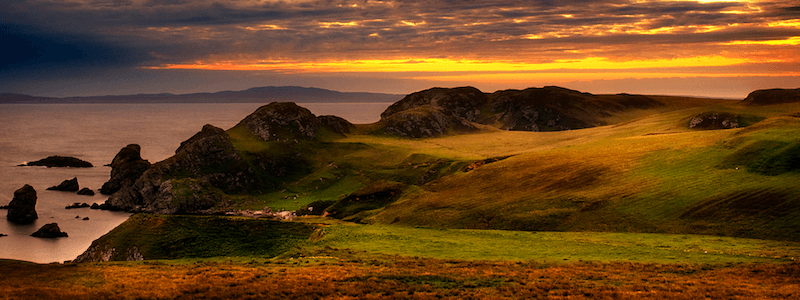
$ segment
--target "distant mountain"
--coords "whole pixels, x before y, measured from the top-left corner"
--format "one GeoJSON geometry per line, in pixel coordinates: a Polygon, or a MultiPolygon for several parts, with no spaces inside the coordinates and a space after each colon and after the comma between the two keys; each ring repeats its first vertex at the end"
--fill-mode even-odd
{"type": "Polygon", "coordinates": [[[168,93],[152,94],[118,95],[58,98],[50,97],[42,97],[19,94],[7,93],[0,94],[0,103],[7,104],[11,103],[20,104],[47,103],[258,103],[281,102],[314,103],[383,102],[395,102],[402,99],[404,95],[376,93],[354,92],[341,92],[317,88],[311,88],[291,86],[278,87],[270,86],[268,87],[258,87],[240,91],[224,91],[212,93],[172,94],[168,93]]]}

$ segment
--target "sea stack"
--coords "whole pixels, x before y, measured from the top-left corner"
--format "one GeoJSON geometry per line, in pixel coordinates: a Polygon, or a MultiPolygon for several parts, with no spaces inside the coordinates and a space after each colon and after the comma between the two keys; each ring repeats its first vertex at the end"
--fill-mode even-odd
{"type": "Polygon", "coordinates": [[[29,224],[34,222],[39,217],[35,209],[37,199],[37,195],[35,189],[27,184],[14,192],[14,196],[8,207],[7,219],[12,222],[20,224],[29,224]]]}
{"type": "Polygon", "coordinates": [[[150,162],[141,158],[141,147],[137,144],[129,144],[118,152],[112,161],[111,165],[111,178],[100,188],[100,193],[107,195],[111,195],[125,186],[130,186],[151,166],[150,162]]]}

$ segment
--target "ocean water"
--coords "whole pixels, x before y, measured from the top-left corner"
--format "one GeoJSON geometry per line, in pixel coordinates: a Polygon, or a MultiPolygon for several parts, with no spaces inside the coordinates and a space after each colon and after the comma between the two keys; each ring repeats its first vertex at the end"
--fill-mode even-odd
{"type": "MultiPolygon", "coordinates": [[[[77,177],[80,186],[98,190],[109,178],[111,168],[106,166],[123,146],[134,143],[141,145],[143,158],[155,163],[171,156],[180,143],[195,134],[207,123],[225,129],[229,129],[262,104],[242,104],[0,104],[0,205],[7,205],[13,197],[13,192],[28,183],[37,191],[38,200],[36,208],[40,219],[29,225],[17,225],[5,220],[6,210],[0,210],[0,233],[9,235],[0,238],[0,258],[22,260],[43,263],[72,260],[88,248],[93,241],[126,220],[131,214],[87,209],[64,209],[68,205],[77,202],[91,204],[104,202],[108,197],[98,193],[94,196],[83,196],[68,192],[48,191],[46,187],[55,186],[65,180],[77,177]],[[23,163],[41,159],[52,155],[71,156],[91,162],[95,167],[86,169],[70,168],[18,167],[23,163]],[[43,225],[56,222],[69,238],[43,239],[29,236],[43,225]]],[[[391,103],[311,103],[302,105],[317,115],[337,115],[357,124],[373,123],[380,119],[380,115],[391,103]]]]}

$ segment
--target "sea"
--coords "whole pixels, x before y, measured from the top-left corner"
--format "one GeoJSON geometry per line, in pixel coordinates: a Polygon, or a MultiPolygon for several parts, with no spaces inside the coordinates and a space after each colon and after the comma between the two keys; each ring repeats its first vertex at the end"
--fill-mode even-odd
{"type": "MultiPolygon", "coordinates": [[[[180,143],[200,131],[203,125],[210,124],[225,129],[230,128],[263,104],[251,103],[165,104],[0,104],[0,205],[6,205],[12,200],[14,191],[28,183],[35,188],[38,198],[36,208],[39,218],[31,225],[17,225],[6,220],[7,210],[0,210],[0,233],[8,236],[0,236],[0,259],[12,259],[41,263],[62,262],[74,259],[88,248],[92,242],[125,221],[130,213],[93,210],[88,208],[64,209],[74,203],[101,204],[109,197],[96,191],[110,178],[111,168],[107,166],[119,150],[129,144],[140,144],[142,157],[154,163],[172,156],[180,143]],[[18,166],[25,163],[45,158],[53,155],[76,157],[92,163],[93,168],[55,168],[18,166]],[[72,192],[50,191],[45,189],[76,177],[81,188],[88,187],[97,193],[93,196],[82,196],[72,192]],[[31,237],[32,233],[47,223],[56,223],[69,237],[50,239],[31,237]]],[[[355,124],[377,123],[381,114],[391,103],[297,103],[317,115],[337,115],[355,124]]]]}

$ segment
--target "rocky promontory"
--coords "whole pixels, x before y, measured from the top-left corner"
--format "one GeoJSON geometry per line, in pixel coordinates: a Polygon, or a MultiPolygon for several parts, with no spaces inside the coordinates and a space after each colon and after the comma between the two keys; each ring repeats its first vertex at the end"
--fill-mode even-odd
{"type": "Polygon", "coordinates": [[[130,144],[121,149],[115,156],[110,165],[111,169],[111,176],[108,182],[104,183],[100,190],[101,194],[110,195],[118,191],[121,187],[132,185],[152,164],[148,161],[141,158],[141,147],[137,144],[130,144]]]}
{"type": "Polygon", "coordinates": [[[213,207],[222,200],[221,192],[238,193],[246,192],[255,177],[236,152],[227,133],[222,129],[206,124],[200,132],[181,144],[175,155],[163,161],[154,164],[131,184],[123,186],[105,202],[109,209],[166,214],[179,213],[198,213],[213,207]]]}
{"type": "Polygon", "coordinates": [[[314,140],[320,128],[327,128],[332,132],[344,134],[354,125],[338,117],[317,117],[307,110],[293,103],[272,103],[261,107],[231,129],[267,142],[281,143],[273,151],[249,155],[246,159],[234,146],[228,132],[212,125],[205,125],[200,132],[182,143],[172,157],[154,164],[131,183],[120,183],[120,189],[109,197],[102,207],[107,209],[164,214],[186,213],[191,214],[206,214],[223,212],[227,205],[226,195],[257,193],[277,187],[287,176],[304,170],[306,163],[299,151],[295,149],[301,141],[314,140]]]}
{"type": "Polygon", "coordinates": [[[29,162],[19,166],[35,166],[58,167],[65,167],[86,168],[90,168],[94,166],[90,163],[77,158],[72,157],[56,156],[49,156],[49,157],[39,160],[33,162],[29,162]]]}
{"type": "Polygon", "coordinates": [[[21,188],[15,191],[13,199],[8,206],[7,219],[13,223],[24,224],[29,224],[34,222],[38,217],[35,207],[37,202],[37,195],[35,189],[31,186],[26,184],[21,188]]]}

